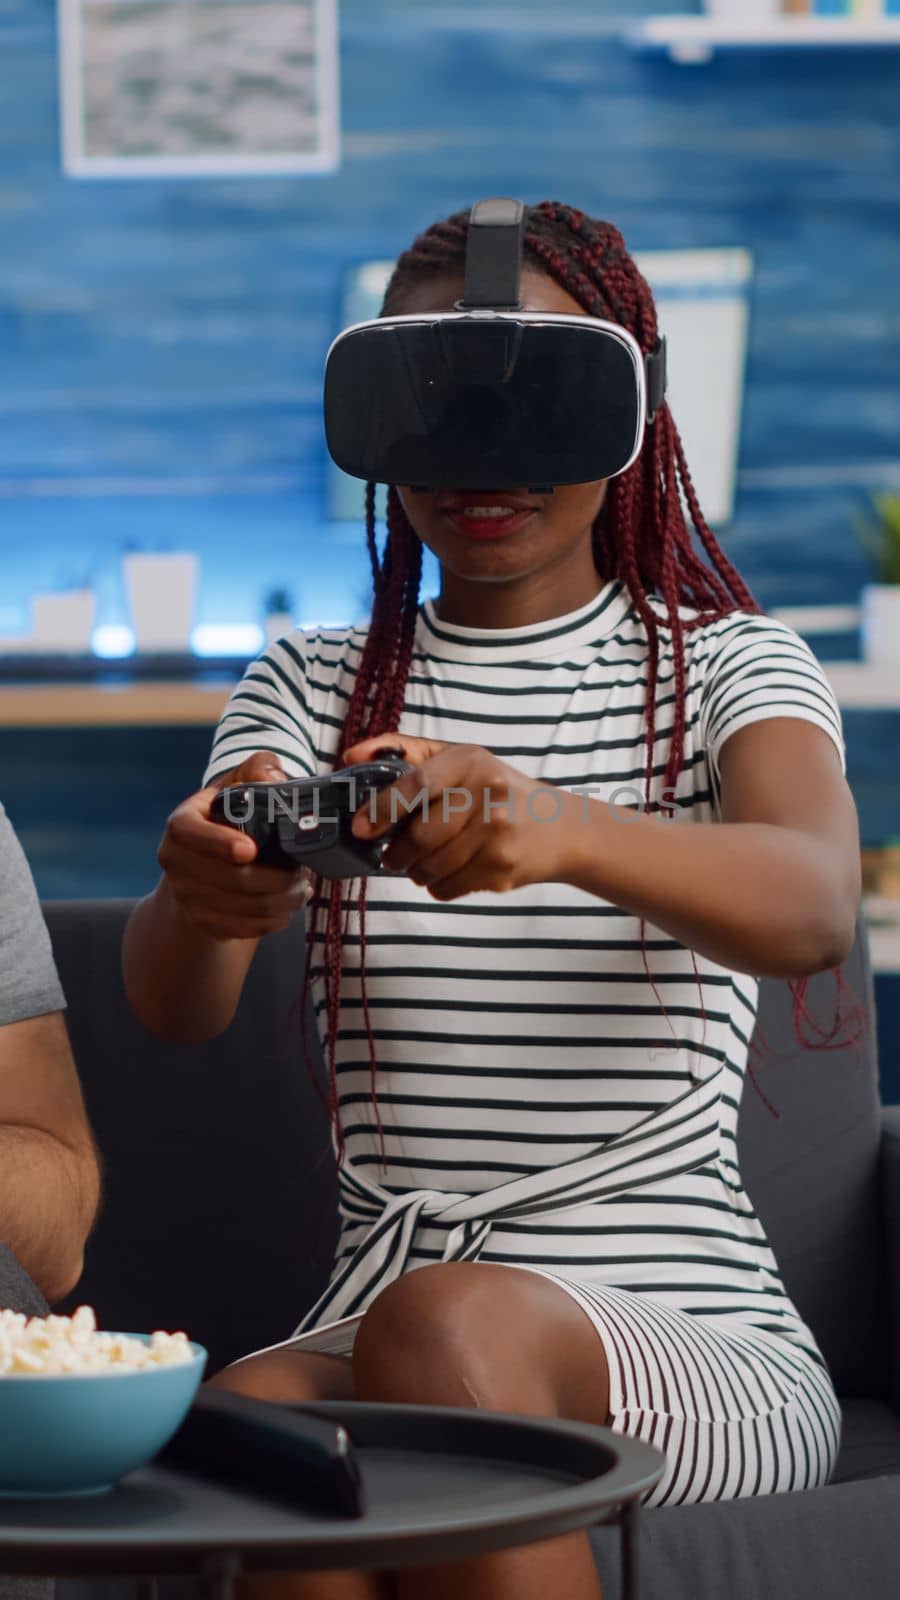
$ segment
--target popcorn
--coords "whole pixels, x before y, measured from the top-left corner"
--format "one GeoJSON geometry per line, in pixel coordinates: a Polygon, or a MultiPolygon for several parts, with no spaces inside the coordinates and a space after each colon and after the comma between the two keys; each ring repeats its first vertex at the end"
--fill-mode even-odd
{"type": "Polygon", "coordinates": [[[154,1331],[148,1344],[131,1336],[98,1331],[96,1314],[90,1306],[80,1306],[71,1317],[55,1315],[28,1318],[23,1314],[0,1309],[0,1375],[75,1374],[137,1370],[188,1362],[194,1357],[190,1342],[184,1332],[171,1333],[154,1331]]]}

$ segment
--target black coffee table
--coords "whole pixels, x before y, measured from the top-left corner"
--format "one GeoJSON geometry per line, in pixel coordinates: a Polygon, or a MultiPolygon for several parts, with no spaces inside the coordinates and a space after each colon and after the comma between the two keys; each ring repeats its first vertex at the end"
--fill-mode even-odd
{"type": "Polygon", "coordinates": [[[359,1519],[326,1514],[158,1464],[137,1471],[104,1496],[48,1500],[0,1500],[0,1575],[60,1577],[123,1575],[153,1579],[166,1574],[203,1575],[217,1600],[226,1600],[238,1572],[357,1568],[378,1570],[450,1560],[535,1542],[601,1523],[620,1523],[623,1569],[622,1600],[637,1600],[636,1529],[640,1499],[661,1477],[665,1458],[651,1446],[591,1425],[460,1409],[331,1401],[308,1408],[345,1425],[355,1445],[363,1477],[366,1511],[359,1519]]]}

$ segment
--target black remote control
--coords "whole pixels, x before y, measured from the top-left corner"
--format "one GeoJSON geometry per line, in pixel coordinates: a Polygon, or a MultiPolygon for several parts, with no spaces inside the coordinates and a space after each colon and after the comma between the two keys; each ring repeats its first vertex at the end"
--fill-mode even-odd
{"type": "Polygon", "coordinates": [[[283,1406],[207,1386],[201,1389],[181,1428],[161,1454],[161,1461],[211,1478],[234,1482],[293,1502],[352,1517],[362,1516],[365,1512],[361,1474],[350,1437],[342,1424],[305,1412],[301,1406],[283,1406]]]}

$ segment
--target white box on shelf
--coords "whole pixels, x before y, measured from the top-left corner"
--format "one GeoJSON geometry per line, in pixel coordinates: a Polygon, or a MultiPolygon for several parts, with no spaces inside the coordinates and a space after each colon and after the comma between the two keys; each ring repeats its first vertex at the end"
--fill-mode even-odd
{"type": "Polygon", "coordinates": [[[124,577],[137,651],[141,653],[189,653],[193,626],[199,565],[197,555],[192,552],[138,553],[126,555],[123,560],[124,577]]]}
{"type": "Polygon", "coordinates": [[[34,594],[31,602],[32,628],[30,636],[22,643],[27,651],[47,654],[90,654],[96,611],[96,596],[91,588],[34,594]]]}

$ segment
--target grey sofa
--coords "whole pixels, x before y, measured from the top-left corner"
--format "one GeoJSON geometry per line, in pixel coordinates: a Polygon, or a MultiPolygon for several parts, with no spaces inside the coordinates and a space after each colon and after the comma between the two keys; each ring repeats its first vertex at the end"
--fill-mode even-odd
{"type": "MultiPolygon", "coordinates": [[[[303,920],[261,945],[236,1019],[224,1037],[197,1048],[153,1040],[131,1017],[121,985],[120,943],[128,902],[50,903],[45,910],[70,1008],[69,1027],[106,1166],[106,1201],[75,1299],[96,1303],[107,1327],[185,1326],[211,1349],[213,1368],[286,1334],[325,1283],[335,1235],[335,1185],[326,1122],[302,1059],[298,1005],[304,958],[303,920]]],[[[791,1293],[820,1339],[844,1406],[843,1448],[833,1482],[817,1491],[643,1513],[641,1534],[642,1600],[848,1600],[895,1600],[900,1591],[900,1108],[879,1107],[874,1040],[874,999],[864,940],[859,940],[845,973],[872,1020],[858,1048],[828,1052],[796,1052],[785,984],[764,982],[760,1022],[767,1046],[755,1075],[776,1116],[748,1083],[739,1126],[746,1185],[767,1227],[791,1293]]],[[[618,1550],[610,1529],[593,1533],[606,1600],[618,1595],[618,1550]]],[[[829,1015],[833,985],[815,979],[810,1003],[814,1015],[829,1015]]]]}

